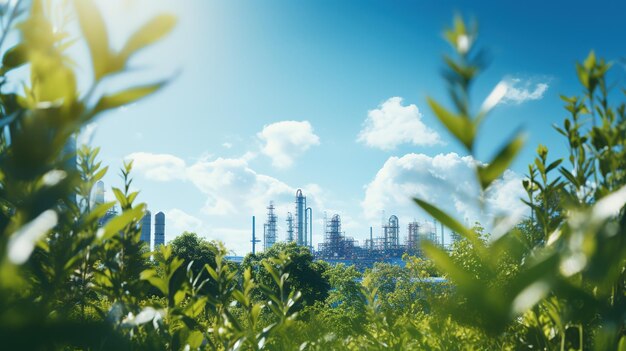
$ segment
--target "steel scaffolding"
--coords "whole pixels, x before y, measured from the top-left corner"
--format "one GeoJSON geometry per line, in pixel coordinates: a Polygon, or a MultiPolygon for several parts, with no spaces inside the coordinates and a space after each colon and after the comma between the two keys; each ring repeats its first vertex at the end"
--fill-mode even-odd
{"type": "Polygon", "coordinates": [[[277,230],[277,217],[274,211],[275,209],[273,202],[271,202],[267,208],[268,212],[266,222],[264,225],[264,250],[267,250],[273,246],[276,242],[277,234],[276,236],[277,230]]]}
{"type": "Polygon", "coordinates": [[[341,218],[338,214],[334,214],[328,221],[326,217],[324,218],[325,226],[325,233],[324,242],[319,244],[319,255],[328,258],[351,258],[354,256],[355,244],[355,240],[351,237],[346,237],[341,229],[341,218]]]}
{"type": "Polygon", "coordinates": [[[421,237],[419,232],[420,226],[417,221],[413,221],[408,224],[407,231],[407,236],[406,245],[408,251],[417,252],[421,251],[421,237]]]}
{"type": "Polygon", "coordinates": [[[291,212],[288,212],[286,221],[287,223],[287,231],[286,240],[287,242],[291,242],[295,241],[294,234],[294,220],[293,216],[291,212]]]}

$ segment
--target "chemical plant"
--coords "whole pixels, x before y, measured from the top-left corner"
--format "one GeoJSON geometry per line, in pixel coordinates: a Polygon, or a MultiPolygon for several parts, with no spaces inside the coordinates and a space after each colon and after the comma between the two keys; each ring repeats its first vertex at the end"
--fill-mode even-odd
{"type": "MultiPolygon", "coordinates": [[[[141,219],[140,224],[141,229],[140,240],[146,243],[152,249],[156,249],[157,247],[165,244],[165,214],[162,212],[158,212],[154,217],[154,232],[152,232],[152,217],[150,211],[146,211],[145,216],[141,219]]],[[[94,206],[105,204],[105,186],[103,181],[98,181],[95,186],[94,193],[94,206]]],[[[98,225],[101,227],[105,225],[112,219],[119,215],[115,205],[99,219],[98,225]]]]}
{"type": "MultiPolygon", "coordinates": [[[[374,237],[374,227],[370,227],[369,236],[362,245],[352,237],[346,235],[342,228],[342,222],[339,214],[335,214],[329,217],[324,213],[323,226],[323,242],[318,243],[316,250],[313,245],[313,211],[311,207],[307,207],[307,201],[301,189],[296,191],[294,212],[286,213],[286,220],[285,241],[308,247],[313,253],[316,258],[332,263],[340,263],[353,264],[361,268],[370,267],[376,262],[386,262],[399,263],[403,254],[407,253],[418,256],[422,255],[422,242],[429,241],[446,248],[444,237],[444,228],[442,224],[438,233],[436,222],[419,222],[414,220],[406,224],[405,237],[401,236],[401,225],[397,216],[393,215],[384,219],[378,235],[374,237]]],[[[263,247],[266,251],[278,241],[278,219],[274,202],[270,202],[267,208],[267,215],[263,228],[263,247]]],[[[255,219],[253,215],[252,242],[253,253],[256,253],[256,244],[260,242],[255,233],[255,219]]],[[[459,237],[454,233],[449,233],[453,241],[459,237]]]]}

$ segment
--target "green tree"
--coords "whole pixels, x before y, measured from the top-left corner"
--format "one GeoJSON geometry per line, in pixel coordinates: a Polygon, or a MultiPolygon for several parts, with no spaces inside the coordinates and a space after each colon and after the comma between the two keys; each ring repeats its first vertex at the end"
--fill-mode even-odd
{"type": "Polygon", "coordinates": [[[361,288],[361,282],[363,275],[353,266],[346,266],[342,264],[331,266],[324,272],[324,276],[328,279],[331,288],[328,296],[324,302],[318,302],[314,305],[306,309],[304,313],[310,318],[312,324],[318,324],[322,327],[315,331],[318,331],[334,334],[341,337],[346,337],[355,333],[363,332],[365,316],[365,300],[361,288]]]}
{"type": "Polygon", "coordinates": [[[313,257],[308,248],[291,243],[278,243],[273,246],[267,251],[255,255],[249,254],[244,258],[243,267],[252,269],[255,280],[259,283],[269,285],[271,278],[268,272],[264,269],[263,262],[268,260],[277,258],[283,253],[289,260],[285,270],[288,275],[286,286],[287,290],[299,291],[302,295],[300,305],[312,306],[317,302],[323,302],[328,296],[330,288],[330,284],[324,273],[329,265],[320,261],[314,261],[313,257]]]}
{"type": "MultiPolygon", "coordinates": [[[[209,275],[205,267],[207,265],[215,269],[216,265],[215,257],[220,245],[210,242],[200,237],[196,233],[188,232],[184,232],[169,243],[172,249],[172,254],[177,257],[183,260],[184,267],[188,267],[188,270],[201,281],[208,279],[209,275]]],[[[215,286],[209,281],[203,287],[203,292],[207,294],[215,291],[215,286]]]]}
{"type": "Polygon", "coordinates": [[[213,267],[215,266],[215,258],[218,247],[216,243],[207,241],[206,239],[199,237],[196,233],[184,231],[168,244],[172,247],[172,253],[176,256],[184,260],[184,264],[187,265],[194,261],[192,268],[194,272],[198,272],[204,269],[204,265],[207,264],[213,267]]]}

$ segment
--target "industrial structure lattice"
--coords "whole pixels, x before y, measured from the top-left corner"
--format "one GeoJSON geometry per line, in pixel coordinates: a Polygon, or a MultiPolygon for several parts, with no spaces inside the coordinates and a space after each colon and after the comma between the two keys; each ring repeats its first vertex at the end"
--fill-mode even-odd
{"type": "MultiPolygon", "coordinates": [[[[307,206],[307,199],[300,188],[296,191],[294,212],[287,212],[286,219],[285,241],[294,242],[298,245],[308,247],[314,254],[316,258],[332,262],[342,262],[364,266],[370,266],[375,262],[400,260],[404,253],[421,256],[423,242],[428,241],[439,245],[444,248],[444,228],[441,224],[440,237],[437,236],[437,222],[419,222],[415,220],[407,224],[405,239],[401,242],[401,228],[399,219],[396,215],[392,215],[381,224],[379,235],[375,237],[371,226],[369,236],[362,247],[353,237],[346,235],[342,228],[341,215],[333,214],[329,219],[324,212],[323,229],[323,242],[318,243],[317,250],[314,250],[313,241],[313,209],[307,206]]],[[[267,208],[267,216],[264,225],[263,246],[265,250],[270,248],[278,241],[278,219],[274,203],[270,202],[267,208]]],[[[458,235],[450,232],[450,237],[452,241],[458,240],[458,235]]]]}

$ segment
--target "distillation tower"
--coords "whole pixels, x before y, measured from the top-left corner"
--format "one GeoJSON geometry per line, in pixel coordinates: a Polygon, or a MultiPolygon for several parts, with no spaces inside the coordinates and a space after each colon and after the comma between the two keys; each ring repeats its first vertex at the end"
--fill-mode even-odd
{"type": "Polygon", "coordinates": [[[399,221],[397,216],[393,215],[389,219],[387,224],[383,224],[383,250],[395,250],[399,248],[399,221]]]}
{"type": "Polygon", "coordinates": [[[271,202],[267,208],[268,212],[266,222],[264,225],[264,250],[266,251],[270,248],[276,243],[277,223],[277,217],[274,211],[275,209],[273,202],[271,202]]]}
{"type": "Polygon", "coordinates": [[[327,258],[351,258],[355,252],[355,240],[351,237],[345,237],[341,229],[341,218],[337,213],[328,220],[325,215],[324,221],[325,225],[325,235],[324,242],[319,244],[319,250],[322,255],[327,258]]]}
{"type": "Polygon", "coordinates": [[[295,223],[296,221],[295,230],[296,243],[299,245],[308,247],[312,249],[312,209],[307,206],[306,198],[303,194],[301,188],[296,191],[295,223]]]}

